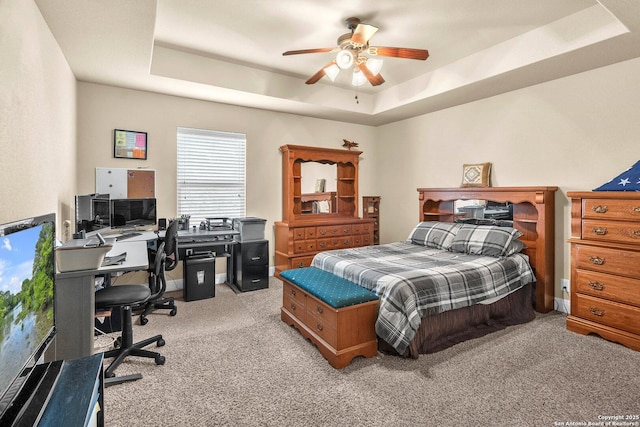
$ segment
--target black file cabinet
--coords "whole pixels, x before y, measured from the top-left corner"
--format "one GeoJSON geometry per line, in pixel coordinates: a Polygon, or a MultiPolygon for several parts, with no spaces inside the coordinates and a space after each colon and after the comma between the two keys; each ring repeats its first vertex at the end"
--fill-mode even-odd
{"type": "Polygon", "coordinates": [[[234,253],[235,259],[235,270],[234,284],[242,292],[268,288],[268,270],[269,266],[268,259],[269,249],[268,244],[268,240],[256,240],[252,241],[240,242],[235,245],[234,253]]]}

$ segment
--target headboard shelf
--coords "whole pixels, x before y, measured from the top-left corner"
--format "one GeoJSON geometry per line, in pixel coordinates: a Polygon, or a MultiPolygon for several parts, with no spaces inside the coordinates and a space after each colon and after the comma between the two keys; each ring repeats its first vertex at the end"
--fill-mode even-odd
{"type": "Polygon", "coordinates": [[[558,187],[542,186],[540,187],[489,187],[467,188],[418,188],[419,198],[419,221],[432,221],[453,222],[455,218],[455,201],[460,200],[481,200],[513,204],[513,226],[524,234],[520,238],[528,247],[523,251],[530,257],[530,262],[536,273],[536,311],[547,312],[554,309],[554,298],[555,280],[554,273],[555,193],[558,187]]]}

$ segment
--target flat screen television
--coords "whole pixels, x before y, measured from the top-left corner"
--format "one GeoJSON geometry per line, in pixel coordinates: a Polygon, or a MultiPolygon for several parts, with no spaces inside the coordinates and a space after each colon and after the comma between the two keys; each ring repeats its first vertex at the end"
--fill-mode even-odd
{"type": "Polygon", "coordinates": [[[55,277],[55,214],[49,214],[0,225],[0,425],[11,425],[32,399],[34,389],[38,387],[49,364],[43,363],[44,353],[55,335],[54,291],[55,277]]]}
{"type": "Polygon", "coordinates": [[[157,222],[156,198],[129,198],[127,199],[110,199],[111,228],[121,228],[130,229],[147,226],[154,226],[157,222]]]}

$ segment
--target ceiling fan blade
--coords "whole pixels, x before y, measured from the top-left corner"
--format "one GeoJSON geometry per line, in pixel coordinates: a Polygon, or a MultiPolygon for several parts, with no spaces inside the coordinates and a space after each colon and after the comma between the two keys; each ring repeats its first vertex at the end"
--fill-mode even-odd
{"type": "Polygon", "coordinates": [[[421,49],[390,47],[377,46],[368,48],[368,53],[371,55],[377,55],[382,56],[395,57],[407,59],[426,60],[429,56],[428,50],[421,49]]]}
{"type": "Polygon", "coordinates": [[[354,45],[359,45],[366,46],[371,37],[378,31],[378,28],[374,26],[366,24],[358,24],[351,38],[351,43],[354,45]]]}
{"type": "Polygon", "coordinates": [[[287,51],[283,53],[283,56],[294,55],[298,54],[319,53],[330,52],[334,50],[336,48],[318,48],[314,49],[310,49],[296,50],[287,51]]]}
{"type": "Polygon", "coordinates": [[[360,70],[365,76],[368,79],[372,86],[376,86],[381,84],[385,82],[380,73],[374,76],[367,66],[365,62],[363,62],[358,64],[358,66],[360,70]]]}
{"type": "Polygon", "coordinates": [[[305,83],[309,85],[314,84],[320,80],[320,79],[326,75],[325,71],[324,70],[335,62],[335,60],[333,60],[327,64],[321,68],[321,69],[308,79],[305,83]]]}

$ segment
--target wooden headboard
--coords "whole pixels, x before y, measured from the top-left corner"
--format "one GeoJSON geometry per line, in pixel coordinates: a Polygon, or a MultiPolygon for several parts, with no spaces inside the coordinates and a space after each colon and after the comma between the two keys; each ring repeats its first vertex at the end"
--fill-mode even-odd
{"type": "Polygon", "coordinates": [[[554,290],[555,286],[554,271],[554,237],[555,193],[558,187],[490,187],[472,188],[418,188],[419,198],[419,221],[434,221],[453,222],[455,214],[454,201],[459,200],[483,200],[503,203],[508,202],[513,204],[513,226],[524,234],[519,238],[525,243],[526,248],[523,252],[529,256],[531,264],[535,271],[536,277],[536,311],[544,313],[554,309],[554,290]]]}

